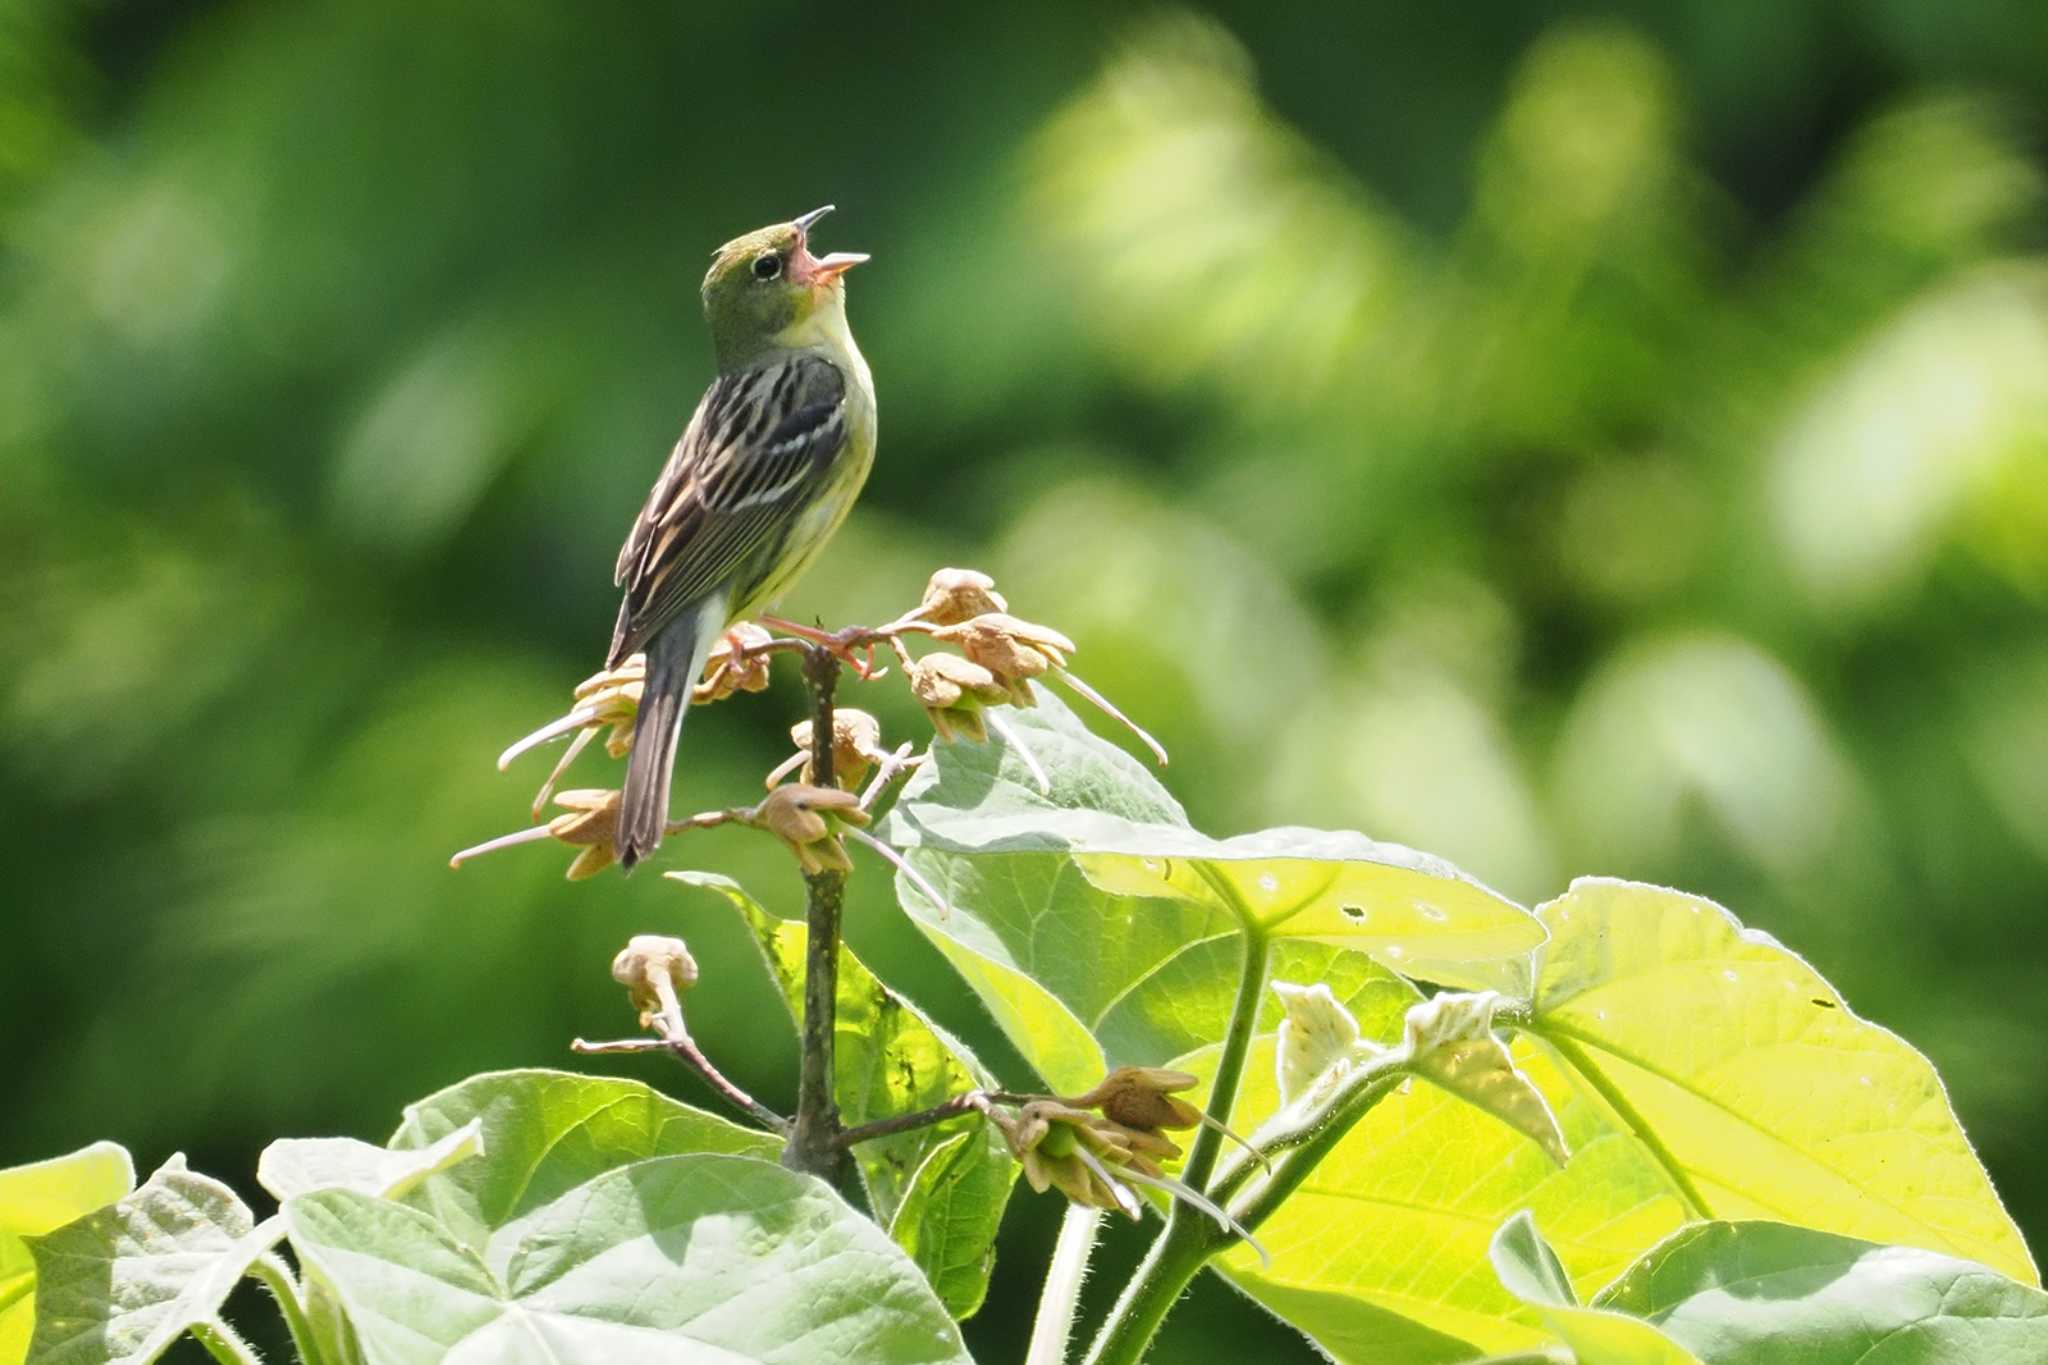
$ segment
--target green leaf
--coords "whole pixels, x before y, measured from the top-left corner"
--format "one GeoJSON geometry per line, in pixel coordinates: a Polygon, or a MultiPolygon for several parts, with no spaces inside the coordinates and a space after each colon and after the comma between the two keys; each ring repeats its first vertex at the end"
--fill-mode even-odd
{"type": "MultiPolygon", "coordinates": [[[[1540,1315],[1504,1290],[1486,1261],[1493,1231],[1517,1210],[1532,1209],[1553,1238],[1562,1266],[1581,1294],[1605,1284],[1681,1221],[1683,1211],[1652,1164],[1617,1132],[1602,1105],[1577,1090],[1545,1050],[1522,1038],[1508,1048],[1514,1064],[1546,1099],[1572,1157],[1561,1169],[1535,1140],[1439,1086],[1410,1080],[1381,1099],[1256,1232],[1274,1258],[1269,1269],[1243,1247],[1225,1254],[1216,1265],[1237,1286],[1301,1330],[1338,1360],[1390,1365],[1469,1361],[1482,1356],[1541,1350],[1555,1341],[1540,1315]]],[[[1279,1108],[1273,1039],[1257,1039],[1231,1123],[1250,1133],[1279,1108]]],[[[1360,1016],[1362,1030],[1371,1041],[1393,1044],[1402,1034],[1400,1018],[1360,1016]]],[[[1174,1064],[1205,1073],[1213,1066],[1210,1048],[1174,1064]]]]}
{"type": "Polygon", "coordinates": [[[978,1311],[986,1295],[995,1257],[995,1238],[1019,1171],[1005,1144],[983,1124],[982,1130],[955,1134],[932,1148],[910,1180],[901,1203],[888,1225],[890,1236],[912,1257],[956,1320],[978,1311]]]}
{"type": "Polygon", "coordinates": [[[272,1142],[259,1157],[257,1180],[279,1202],[321,1188],[346,1188],[383,1198],[401,1198],[426,1178],[483,1152],[481,1119],[473,1119],[432,1144],[416,1150],[396,1151],[345,1138],[321,1139],[281,1139],[272,1142]]]}
{"type": "MultiPolygon", "coordinates": [[[[1542,939],[1541,927],[1525,912],[1417,854],[1415,866],[1345,860],[1409,854],[1353,836],[1282,830],[1218,844],[1188,830],[1181,810],[1134,758],[1092,734],[1054,697],[1040,688],[1040,705],[1009,717],[1053,777],[1053,795],[1043,797],[1020,759],[1004,743],[940,745],[935,760],[911,780],[884,832],[942,892],[951,911],[932,904],[904,877],[897,895],[920,928],[955,965],[1050,1087],[1070,1094],[1090,1087],[1111,1063],[1158,1064],[1220,1037],[1234,997],[1245,913],[1278,923],[1272,970],[1282,980],[1327,980],[1344,996],[1368,980],[1393,981],[1356,949],[1415,951],[1411,967],[1424,961],[1425,942],[1443,948],[1467,930],[1501,952],[1522,952],[1542,939]],[[1429,926],[1429,937],[1404,938],[1391,930],[1397,921],[1429,926]],[[1352,904],[1373,928],[1354,922],[1343,906],[1352,904]]],[[[1279,1002],[1266,1001],[1266,1017],[1278,1021],[1279,1002]]]]}
{"type": "Polygon", "coordinates": [[[1962,1131],[1931,1063],[1896,1035],[1853,1014],[1832,986],[1798,956],[1709,901],[1654,886],[1586,878],[1538,911],[1553,936],[1539,960],[1533,1028],[1588,1089],[1598,1093],[1694,1217],[1775,1218],[1842,1234],[1943,1250],[1985,1263],[2028,1284],[2040,1283],[2033,1261],[1962,1131]]]}
{"type": "Polygon", "coordinates": [[[937,745],[934,761],[912,779],[885,826],[891,843],[948,854],[1035,854],[1075,860],[1094,887],[1112,896],[1177,901],[1226,913],[1229,928],[1246,918],[1274,932],[1371,952],[1401,970],[1426,961],[1453,974],[1434,978],[1453,984],[1494,985],[1491,974],[1473,981],[1463,964],[1517,957],[1543,941],[1544,931],[1528,912],[1433,856],[1351,832],[1282,827],[1218,841],[1189,828],[1180,808],[1129,755],[1088,730],[1056,697],[1039,688],[1040,704],[1011,718],[1054,781],[1051,796],[1041,794],[1020,760],[1004,742],[937,745]]]}
{"type": "Polygon", "coordinates": [[[1471,994],[1443,993],[1411,1009],[1406,1016],[1403,1046],[1416,1073],[1501,1120],[1532,1140],[1561,1167],[1568,1161],[1568,1151],[1555,1119],[1540,1091],[1514,1064],[1511,1055],[1492,1030],[1493,1017],[1500,1000],[1494,992],[1471,994]]]}
{"type": "Polygon", "coordinates": [[[1355,1059],[1360,1053],[1360,1031],[1356,1020],[1336,999],[1326,982],[1302,985],[1276,979],[1270,986],[1280,999],[1286,1015],[1279,1024],[1276,1041],[1278,1059],[1276,1073],[1280,1101],[1283,1107],[1309,1091],[1320,1076],[1355,1059]]]}
{"type": "Polygon", "coordinates": [[[36,1267],[25,1238],[43,1235],[120,1199],[134,1188],[134,1168],[127,1150],[112,1142],[99,1142],[63,1156],[0,1171],[0,1365],[17,1365],[26,1355],[35,1322],[36,1267]]]}
{"type": "MultiPolygon", "coordinates": [[[[1342,1359],[1403,1361],[1412,1358],[1371,1344],[1408,1336],[1391,1328],[1362,1333],[1343,1305],[1360,1302],[1463,1344],[1468,1356],[1541,1349],[1549,1335],[1538,1315],[1481,1270],[1492,1229],[1525,1208],[1541,1223],[1572,1286],[1587,1296],[1690,1218],[1783,1207],[1791,1217],[1892,1229],[1899,1240],[1965,1251],[2031,1284],[2033,1267],[1961,1133],[1931,1067],[1895,1036],[1856,1017],[1813,970],[1767,936],[1743,930],[1718,906],[1673,892],[1618,882],[1583,881],[1539,912],[1553,934],[1538,962],[1536,1005],[1519,1019],[1509,1055],[1554,1112],[1572,1158],[1561,1171],[1507,1127],[1429,1086],[1406,1087],[1384,1097],[1258,1233],[1276,1259],[1270,1272],[1240,1249],[1222,1259],[1225,1274],[1342,1359]]],[[[1278,1096],[1260,1061],[1252,1071],[1231,1122],[1248,1132],[1277,1108],[1278,1096]]],[[[1360,1018],[1367,1038],[1382,1042],[1384,1026],[1360,1018]]]]}
{"type": "Polygon", "coordinates": [[[496,1269],[418,1209],[338,1189],[300,1196],[285,1206],[293,1241],[306,1266],[346,1307],[369,1365],[425,1365],[457,1357],[506,1365],[607,1365],[624,1359],[655,1365],[703,1365],[710,1362],[834,1360],[854,1365],[968,1361],[957,1330],[915,1266],[883,1233],[818,1180],[748,1156],[664,1156],[609,1170],[538,1207],[510,1256],[496,1269]]]}
{"type": "Polygon", "coordinates": [[[219,1310],[252,1263],[278,1241],[284,1228],[276,1218],[257,1226],[243,1202],[224,1184],[189,1171],[182,1156],[173,1156],[138,1189],[115,1203],[28,1242],[37,1266],[39,1306],[28,1360],[34,1365],[140,1365],[156,1359],[184,1334],[228,1334],[219,1310]]]}
{"type": "Polygon", "coordinates": [[[458,1242],[502,1272],[526,1216],[595,1175],[647,1157],[687,1153],[742,1153],[774,1159],[780,1140],[674,1101],[635,1081],[544,1070],[519,1070],[478,1075],[410,1106],[389,1145],[393,1150],[416,1151],[431,1148],[474,1121],[480,1124],[484,1155],[428,1177],[404,1201],[435,1216],[458,1242]]]}
{"type": "Polygon", "coordinates": [[[1616,1312],[1580,1307],[1570,1282],[1555,1253],[1543,1239],[1526,1210],[1509,1219],[1494,1236],[1489,1257],[1504,1287],[1524,1302],[1537,1307],[1552,1330],[1571,1348],[1577,1365],[1699,1365],[1699,1359],[1645,1322],[1616,1312]]]}
{"type": "MultiPolygon", "coordinates": [[[[984,1298],[993,1264],[995,1236],[1019,1169],[1000,1134],[977,1113],[937,1125],[861,1143],[854,1151],[877,1218],[926,1272],[954,1317],[970,1316],[984,1298]]],[[[966,1047],[885,986],[842,943],[836,1008],[835,1097],[848,1127],[930,1107],[966,1091],[996,1087],[994,1079],[966,1047]]],[[[674,880],[718,892],[735,907],[758,943],[800,1032],[802,1023],[807,929],[803,923],[778,919],[729,878],[697,871],[666,874],[674,880]]]]}
{"type": "Polygon", "coordinates": [[[1714,1222],[1687,1226],[1654,1249],[1596,1299],[1597,1304],[1644,1318],[1715,1365],[1769,1365],[1796,1360],[1802,1365],[1914,1365],[1929,1361],[1967,1362],[1971,1365],[2032,1365],[2048,1358],[2048,1295],[1971,1261],[1913,1247],[1887,1246],[1778,1222],[1714,1222]]]}

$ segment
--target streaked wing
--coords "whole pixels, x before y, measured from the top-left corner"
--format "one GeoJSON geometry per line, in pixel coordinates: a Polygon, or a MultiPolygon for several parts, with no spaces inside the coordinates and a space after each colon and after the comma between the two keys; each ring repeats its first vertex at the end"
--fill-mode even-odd
{"type": "Polygon", "coordinates": [[[790,533],[806,506],[824,485],[834,457],[846,440],[845,382],[836,366],[815,356],[797,354],[719,378],[707,392],[654,487],[621,551],[614,580],[626,595],[610,657],[613,666],[638,649],[681,609],[729,583],[735,574],[756,564],[790,533]]]}

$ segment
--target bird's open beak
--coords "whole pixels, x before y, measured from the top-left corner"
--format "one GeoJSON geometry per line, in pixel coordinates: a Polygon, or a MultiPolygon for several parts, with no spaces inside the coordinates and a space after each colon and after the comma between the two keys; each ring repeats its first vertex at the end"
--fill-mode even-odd
{"type": "Polygon", "coordinates": [[[817,260],[812,270],[813,278],[820,281],[829,281],[838,277],[848,270],[869,260],[869,254],[863,253],[835,252],[817,260]]]}
{"type": "MultiPolygon", "coordinates": [[[[834,252],[822,258],[811,257],[806,244],[800,251],[796,276],[805,282],[817,284],[830,283],[848,270],[871,259],[866,253],[834,252]]],[[[806,239],[810,229],[825,216],[834,211],[834,206],[827,204],[791,220],[793,224],[806,239]]]]}

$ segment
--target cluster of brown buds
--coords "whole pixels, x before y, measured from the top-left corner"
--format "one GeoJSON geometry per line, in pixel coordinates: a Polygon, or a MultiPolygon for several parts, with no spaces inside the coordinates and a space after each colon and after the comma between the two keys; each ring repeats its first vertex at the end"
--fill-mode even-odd
{"type": "MultiPolygon", "coordinates": [[[[1004,719],[1000,708],[1035,706],[1034,683],[1056,679],[1131,729],[1164,764],[1167,755],[1155,740],[1069,670],[1074,643],[1056,629],[1014,616],[991,578],[972,569],[948,568],[931,575],[918,606],[881,628],[857,627],[834,633],[774,620],[782,635],[751,622],[736,623],[715,645],[691,699],[701,705],[768,688],[770,658],[777,652],[823,648],[852,663],[863,678],[883,676],[871,666],[875,647],[886,644],[898,660],[939,741],[984,742],[992,730],[1004,739],[1046,793],[1051,780],[1017,728],[1004,719]],[[913,657],[906,638],[919,635],[951,648],[913,657]]],[[[844,834],[874,844],[859,828],[882,790],[925,759],[910,742],[885,748],[879,722],[868,712],[841,706],[833,711],[832,757],[835,792],[824,797],[782,795],[793,772],[799,793],[818,793],[811,721],[791,729],[795,752],[766,776],[770,799],[757,807],[711,811],[671,823],[670,832],[732,821],[766,829],[791,848],[806,873],[845,869],[844,834]]],[[[570,711],[512,744],[498,759],[501,771],[524,752],[556,739],[570,740],[533,802],[534,827],[457,853],[452,864],[501,848],[551,837],[578,849],[569,878],[588,878],[608,866],[619,801],[616,791],[578,790],[555,795],[556,784],[579,755],[600,737],[615,760],[627,754],[645,686],[645,657],[637,655],[578,684],[570,711]],[[541,824],[551,796],[565,812],[541,824]]],[[[882,851],[943,909],[945,903],[889,850],[882,851]]]]}
{"type": "Polygon", "coordinates": [[[1165,1131],[1204,1125],[1222,1126],[1177,1093],[1199,1085],[1198,1076],[1161,1068],[1126,1066],[1111,1070],[1100,1084],[1080,1096],[1029,1099],[1010,1117],[994,1107],[987,1111],[1021,1164],[1027,1181],[1039,1193],[1055,1188],[1077,1205],[1120,1211],[1136,1220],[1144,1207],[1130,1186],[1156,1188],[1210,1216],[1226,1231],[1241,1237],[1263,1257],[1267,1255],[1248,1231],[1204,1195],[1165,1173],[1162,1163],[1179,1159],[1182,1149],[1165,1131]]]}
{"type": "Polygon", "coordinates": [[[608,789],[576,789],[555,795],[555,804],[564,808],[564,813],[543,824],[494,838],[455,854],[449,862],[454,868],[473,858],[513,846],[552,838],[579,850],[566,871],[567,880],[581,880],[597,875],[614,862],[614,840],[620,804],[620,792],[608,789]]]}

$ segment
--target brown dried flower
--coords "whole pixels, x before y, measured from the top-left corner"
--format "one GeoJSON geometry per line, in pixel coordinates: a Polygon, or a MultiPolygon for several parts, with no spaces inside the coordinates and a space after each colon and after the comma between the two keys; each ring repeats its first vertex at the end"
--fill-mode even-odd
{"type": "Polygon", "coordinates": [[[987,731],[979,712],[984,705],[1008,701],[1011,694],[990,670],[968,659],[946,653],[933,653],[917,661],[908,671],[912,693],[924,707],[940,739],[965,738],[977,744],[986,740],[987,731]]]}
{"type": "Polygon", "coordinates": [[[635,935],[615,957],[610,971],[614,979],[626,987],[632,1005],[639,1011],[641,1027],[648,1027],[656,1017],[677,1016],[671,1023],[680,1023],[679,997],[698,980],[698,967],[682,939],[655,935],[635,935]]]}
{"type": "Polygon", "coordinates": [[[1067,1098],[1064,1102],[1078,1109],[1099,1109],[1105,1117],[1127,1128],[1149,1130],[1191,1128],[1203,1122],[1203,1110],[1172,1092],[1189,1090],[1200,1084],[1200,1078],[1189,1073],[1153,1067],[1123,1066],[1111,1070],[1097,1086],[1082,1095],[1067,1098]]]}
{"type": "Polygon", "coordinates": [[[1063,669],[1075,646],[1070,639],[1050,628],[998,612],[979,615],[969,620],[934,631],[933,638],[956,645],[972,661],[987,669],[1005,689],[1014,705],[1029,707],[1034,701],[1028,682],[1052,669],[1063,669]]]}
{"type": "Polygon", "coordinates": [[[1180,1149],[1164,1137],[1127,1128],[1055,1100],[1036,1100],[1022,1106],[1014,1119],[996,1119],[1033,1189],[1040,1192],[1056,1187],[1073,1202],[1106,1209],[1118,1209],[1136,1217],[1136,1198],[1116,1183],[1118,1177],[1157,1179],[1161,1174],[1156,1158],[1177,1158],[1180,1149]]]}
{"type": "Polygon", "coordinates": [[[943,568],[931,576],[918,609],[911,616],[940,627],[954,625],[987,613],[999,613],[1007,610],[1007,602],[994,588],[994,580],[987,575],[971,569],[943,568]]]}
{"type": "MultiPolygon", "coordinates": [[[[889,759],[889,754],[881,745],[880,721],[867,712],[852,707],[837,707],[833,717],[833,770],[836,785],[849,790],[858,790],[874,766],[889,759]]],[[[801,761],[800,783],[815,786],[815,774],[810,759],[814,723],[804,720],[791,728],[790,735],[801,761]]],[[[791,764],[785,763],[771,775],[771,785],[787,772],[791,764]]]]}
{"type": "Polygon", "coordinates": [[[739,691],[758,693],[766,690],[770,684],[770,655],[756,651],[774,639],[768,629],[749,621],[741,621],[729,628],[713,646],[707,658],[705,673],[693,692],[692,704],[707,704],[722,700],[739,691]]]}
{"type": "Polygon", "coordinates": [[[859,808],[859,797],[853,792],[798,784],[777,787],[749,814],[749,822],[775,835],[790,847],[807,876],[829,871],[851,872],[851,863],[837,835],[839,822],[856,826],[865,825],[870,817],[859,808]]]}
{"type": "Polygon", "coordinates": [[[518,844],[552,838],[581,850],[566,871],[568,880],[581,880],[595,875],[613,863],[613,837],[619,812],[620,792],[608,789],[577,789],[556,794],[553,801],[565,810],[546,824],[499,837],[458,853],[450,860],[453,868],[472,858],[518,844]]]}

